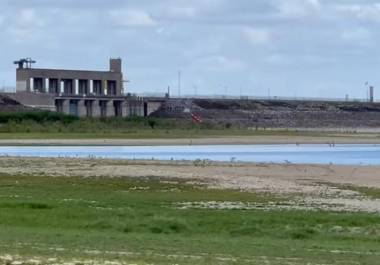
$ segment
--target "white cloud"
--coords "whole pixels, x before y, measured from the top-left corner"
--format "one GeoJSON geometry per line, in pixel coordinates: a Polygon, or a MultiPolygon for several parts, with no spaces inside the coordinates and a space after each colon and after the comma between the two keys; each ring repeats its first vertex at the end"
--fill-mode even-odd
{"type": "Polygon", "coordinates": [[[22,43],[26,41],[32,42],[35,41],[41,37],[41,28],[46,27],[46,21],[41,14],[37,14],[34,9],[21,9],[16,16],[9,20],[6,30],[11,36],[11,41],[18,43],[22,43]]]}
{"type": "Polygon", "coordinates": [[[200,60],[196,60],[196,68],[200,69],[204,69],[215,72],[236,71],[244,69],[245,65],[242,61],[224,56],[222,55],[214,55],[216,56],[212,56],[201,58],[200,60]]]}
{"type": "Polygon", "coordinates": [[[300,18],[309,16],[314,15],[320,12],[322,8],[322,5],[319,0],[279,0],[277,4],[277,8],[279,12],[280,17],[285,18],[300,18]]]}
{"type": "Polygon", "coordinates": [[[23,28],[32,28],[41,27],[45,25],[45,23],[41,16],[36,14],[35,10],[31,9],[24,9],[20,11],[16,18],[17,24],[18,27],[23,28]]]}
{"type": "Polygon", "coordinates": [[[156,21],[152,18],[150,14],[145,11],[141,10],[133,9],[135,10],[114,10],[110,12],[110,17],[114,24],[119,26],[134,27],[147,27],[156,25],[156,21]]]}
{"type": "Polygon", "coordinates": [[[242,30],[243,35],[251,44],[255,45],[259,45],[268,43],[271,39],[271,35],[269,31],[265,29],[260,28],[246,27],[242,30]]]}
{"type": "Polygon", "coordinates": [[[167,12],[170,17],[187,18],[192,18],[196,16],[197,10],[195,7],[189,6],[172,6],[168,8],[167,12]]]}
{"type": "Polygon", "coordinates": [[[367,29],[365,28],[359,27],[357,28],[353,28],[347,29],[342,32],[341,36],[343,40],[353,42],[368,43],[372,42],[372,36],[371,32],[367,29]]]}
{"type": "Polygon", "coordinates": [[[335,9],[343,15],[352,16],[361,20],[380,22],[380,3],[375,3],[373,4],[361,4],[337,5],[336,4],[335,9]]]}
{"type": "Polygon", "coordinates": [[[332,57],[329,57],[317,54],[310,53],[296,54],[278,53],[275,53],[268,55],[264,60],[265,63],[275,66],[286,67],[297,67],[301,65],[324,65],[334,63],[336,62],[336,59],[332,57]]]}

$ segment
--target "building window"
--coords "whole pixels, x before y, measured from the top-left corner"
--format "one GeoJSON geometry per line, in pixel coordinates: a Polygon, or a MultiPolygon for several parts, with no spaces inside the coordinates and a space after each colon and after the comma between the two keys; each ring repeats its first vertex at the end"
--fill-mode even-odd
{"type": "Polygon", "coordinates": [[[49,79],[49,93],[58,94],[60,92],[59,89],[59,84],[58,79],[49,79]]]}
{"type": "Polygon", "coordinates": [[[112,80],[108,80],[107,83],[108,91],[108,95],[116,95],[117,93],[116,88],[117,87],[116,83],[117,85],[116,81],[112,80]]]}
{"type": "Polygon", "coordinates": [[[96,95],[102,95],[103,93],[102,81],[100,80],[94,80],[93,83],[93,93],[96,95]]]}
{"type": "Polygon", "coordinates": [[[43,78],[34,78],[34,86],[33,84],[34,91],[39,92],[43,92],[44,88],[43,82],[43,78]]]}
{"type": "Polygon", "coordinates": [[[64,79],[62,80],[63,82],[64,90],[64,94],[70,95],[74,94],[74,90],[73,81],[72,79],[64,79]]]}
{"type": "Polygon", "coordinates": [[[89,89],[88,80],[79,80],[78,85],[79,83],[79,94],[81,95],[85,95],[89,94],[89,89]]]}

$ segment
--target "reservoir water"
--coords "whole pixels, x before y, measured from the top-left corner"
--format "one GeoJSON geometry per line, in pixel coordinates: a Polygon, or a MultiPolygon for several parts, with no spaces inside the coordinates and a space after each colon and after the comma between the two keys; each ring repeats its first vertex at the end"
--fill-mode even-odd
{"type": "Polygon", "coordinates": [[[344,165],[380,165],[380,145],[371,145],[344,144],[335,146],[325,145],[207,145],[197,146],[193,145],[173,146],[0,146],[0,156],[41,157],[70,157],[91,158],[126,159],[144,159],[167,160],[191,160],[204,159],[216,161],[225,161],[229,162],[234,161],[248,162],[279,163],[333,164],[344,165]]]}

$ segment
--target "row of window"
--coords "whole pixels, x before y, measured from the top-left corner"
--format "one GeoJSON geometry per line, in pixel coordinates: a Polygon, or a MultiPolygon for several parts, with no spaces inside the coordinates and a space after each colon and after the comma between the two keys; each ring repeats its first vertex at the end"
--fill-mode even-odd
{"type": "MultiPolygon", "coordinates": [[[[53,93],[53,94],[57,94],[61,93],[61,88],[60,81],[63,85],[63,93],[69,95],[76,95],[75,86],[75,80],[71,79],[48,79],[48,82],[45,83],[43,78],[34,78],[33,80],[32,89],[33,91],[53,93]]],[[[108,80],[104,82],[101,80],[93,80],[93,89],[92,94],[97,95],[105,95],[105,88],[107,88],[107,95],[117,95],[117,82],[114,80],[108,80]]],[[[90,80],[78,80],[78,94],[81,95],[86,94],[86,95],[90,94],[90,80]]]]}

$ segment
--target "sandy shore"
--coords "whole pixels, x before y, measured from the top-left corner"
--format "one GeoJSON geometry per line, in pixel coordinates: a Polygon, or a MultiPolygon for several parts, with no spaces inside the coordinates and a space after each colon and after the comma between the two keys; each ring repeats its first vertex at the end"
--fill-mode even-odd
{"type": "Polygon", "coordinates": [[[135,146],[168,145],[234,145],[257,144],[328,144],[332,143],[339,144],[380,144],[380,137],[374,134],[367,135],[363,134],[357,135],[334,134],[329,136],[283,136],[279,135],[267,136],[263,135],[251,136],[215,137],[211,138],[201,138],[159,139],[0,139],[0,145],[114,145],[135,146]]]}
{"type": "Polygon", "coordinates": [[[281,164],[247,163],[197,162],[186,161],[126,160],[90,159],[68,158],[34,158],[0,157],[0,173],[11,174],[56,176],[73,177],[71,176],[94,177],[147,177],[193,179],[226,187],[250,190],[275,190],[279,192],[285,192],[303,191],[306,186],[308,191],[314,184],[327,183],[338,185],[350,185],[376,188],[380,188],[380,166],[360,166],[281,164]]]}
{"type": "Polygon", "coordinates": [[[296,207],[311,208],[315,207],[332,210],[380,212],[380,199],[369,197],[364,193],[358,191],[355,187],[363,187],[380,189],[379,167],[369,166],[362,167],[354,166],[316,165],[270,164],[246,163],[205,163],[165,161],[139,161],[90,159],[38,158],[21,158],[1,157],[0,162],[0,174],[36,176],[73,177],[100,177],[121,178],[128,177],[139,178],[150,177],[162,180],[184,181],[204,185],[210,188],[225,189],[233,189],[250,192],[267,192],[282,196],[291,196],[292,200],[287,203],[296,207]]]}

